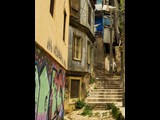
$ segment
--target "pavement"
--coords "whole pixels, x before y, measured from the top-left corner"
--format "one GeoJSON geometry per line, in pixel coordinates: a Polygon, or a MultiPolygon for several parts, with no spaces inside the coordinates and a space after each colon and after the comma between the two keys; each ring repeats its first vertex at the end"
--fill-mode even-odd
{"type": "Polygon", "coordinates": [[[125,107],[119,107],[119,108],[121,112],[125,119],[125,107]]]}
{"type": "Polygon", "coordinates": [[[69,113],[70,114],[65,114],[64,119],[65,120],[116,120],[112,117],[111,110],[94,110],[92,111],[93,115],[91,117],[87,116],[84,116],[80,114],[83,112],[83,109],[79,109],[81,110],[76,110],[69,113]]]}

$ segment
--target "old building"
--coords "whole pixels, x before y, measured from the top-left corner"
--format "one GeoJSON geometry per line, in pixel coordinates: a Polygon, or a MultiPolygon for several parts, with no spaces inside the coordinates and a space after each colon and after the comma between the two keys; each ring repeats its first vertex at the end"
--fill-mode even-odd
{"type": "Polygon", "coordinates": [[[70,18],[69,37],[68,56],[68,69],[66,75],[67,79],[66,88],[67,88],[68,85],[68,89],[66,89],[66,105],[65,104],[66,109],[72,109],[76,100],[80,99],[83,99],[87,93],[86,89],[88,88],[89,80],[91,79],[91,75],[93,72],[93,52],[94,48],[93,44],[95,40],[94,33],[94,10],[95,8],[93,0],[71,0],[70,7],[71,12],[70,13],[70,18]]]}
{"type": "Polygon", "coordinates": [[[109,74],[110,68],[110,56],[112,57],[112,61],[113,61],[116,63],[117,67],[116,72],[117,74],[121,72],[121,53],[119,45],[120,42],[118,36],[119,38],[118,23],[118,10],[117,10],[119,6],[118,5],[118,1],[116,0],[94,0],[95,6],[96,7],[95,12],[95,33],[96,41],[95,43],[96,47],[94,53],[96,55],[101,55],[101,58],[97,57],[94,58],[95,64],[95,70],[97,74],[99,74],[98,70],[105,71],[105,74],[109,74]],[[111,38],[112,40],[112,41],[110,45],[111,38]],[[111,11],[112,8],[112,13],[111,11]],[[103,49],[103,53],[102,51],[103,49]]]}
{"type": "Polygon", "coordinates": [[[68,67],[68,35],[70,11],[70,7],[69,0],[47,0],[43,1],[39,0],[35,0],[35,120],[52,120],[59,119],[57,120],[63,119],[64,111],[64,100],[65,80],[66,76],[65,78],[66,71],[68,67]]]}

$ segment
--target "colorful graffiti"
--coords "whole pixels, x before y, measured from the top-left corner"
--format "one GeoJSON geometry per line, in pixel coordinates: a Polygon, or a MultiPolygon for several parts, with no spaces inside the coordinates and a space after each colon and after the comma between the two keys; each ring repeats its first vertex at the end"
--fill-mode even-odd
{"type": "Polygon", "coordinates": [[[64,95],[65,77],[65,73],[66,71],[57,63],[46,53],[37,45],[36,44],[35,53],[35,120],[58,120],[63,119],[64,113],[64,95]]]}

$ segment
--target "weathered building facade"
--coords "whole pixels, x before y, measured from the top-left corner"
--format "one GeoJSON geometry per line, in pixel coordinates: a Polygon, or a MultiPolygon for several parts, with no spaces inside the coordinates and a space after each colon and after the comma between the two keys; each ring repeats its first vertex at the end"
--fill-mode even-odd
{"type": "Polygon", "coordinates": [[[35,0],[35,120],[61,120],[63,119],[64,111],[64,97],[66,73],[68,60],[68,36],[70,9],[70,7],[69,0],[47,0],[43,1],[39,0],[35,0]]]}
{"type": "Polygon", "coordinates": [[[95,8],[93,0],[71,0],[70,7],[71,12],[70,13],[70,18],[69,37],[68,56],[68,69],[66,73],[67,80],[66,87],[68,86],[68,89],[66,89],[66,94],[65,93],[66,102],[65,109],[72,109],[76,100],[80,99],[84,98],[86,94],[86,90],[88,86],[91,74],[93,73],[93,52],[94,48],[93,44],[95,40],[94,33],[94,8],[95,8]]]}
{"type": "MultiPolygon", "coordinates": [[[[112,62],[113,60],[116,64],[117,68],[116,74],[120,74],[121,72],[121,53],[119,45],[119,41],[118,20],[118,14],[117,10],[119,6],[117,0],[94,0],[96,8],[95,15],[95,31],[96,41],[95,43],[97,48],[94,52],[96,54],[100,54],[103,56],[104,56],[102,61],[100,61],[101,59],[95,57],[95,65],[99,67],[99,63],[103,63],[105,64],[101,65],[105,67],[105,73],[108,74],[109,74],[110,68],[110,55],[112,58],[112,62]],[[102,49],[104,50],[103,54],[100,50],[96,50],[98,49],[102,49]],[[112,9],[112,14],[109,10],[113,8],[115,9],[113,11],[112,9]],[[103,43],[103,47],[101,44],[97,44],[101,42],[103,43]],[[111,38],[112,40],[111,44],[110,45],[111,38]],[[112,52],[109,52],[111,51],[112,49],[112,52]],[[112,47],[111,49],[109,48],[112,47]],[[112,53],[112,56],[111,54],[112,53]]],[[[96,68],[95,71],[98,71],[96,68]]],[[[102,66],[101,68],[103,68],[102,66]]],[[[114,70],[116,70],[115,68],[114,70]]]]}

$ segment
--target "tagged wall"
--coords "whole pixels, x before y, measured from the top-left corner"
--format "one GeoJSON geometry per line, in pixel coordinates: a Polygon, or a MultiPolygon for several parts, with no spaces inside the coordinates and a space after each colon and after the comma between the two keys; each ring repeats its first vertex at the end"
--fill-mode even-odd
{"type": "Polygon", "coordinates": [[[63,118],[64,112],[64,99],[65,73],[66,72],[58,63],[54,61],[52,57],[49,55],[37,45],[36,44],[35,51],[35,120],[51,120],[56,118],[61,119],[63,118]]]}

